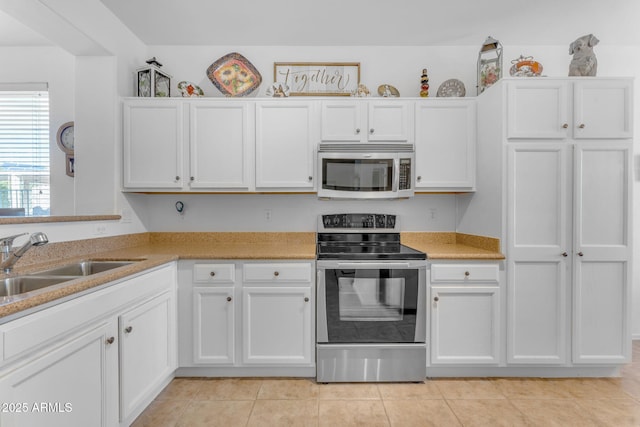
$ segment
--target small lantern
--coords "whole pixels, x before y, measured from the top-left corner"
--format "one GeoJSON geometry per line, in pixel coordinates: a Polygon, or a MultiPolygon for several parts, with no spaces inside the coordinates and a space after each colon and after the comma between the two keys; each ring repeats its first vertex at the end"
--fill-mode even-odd
{"type": "Polygon", "coordinates": [[[141,68],[136,71],[136,79],[137,97],[170,97],[171,76],[159,70],[162,65],[154,57],[146,61],[148,66],[141,68]]]}
{"type": "Polygon", "coordinates": [[[484,41],[479,53],[477,64],[477,93],[478,95],[495,83],[502,77],[502,56],[503,48],[499,41],[490,36],[484,41]]]}

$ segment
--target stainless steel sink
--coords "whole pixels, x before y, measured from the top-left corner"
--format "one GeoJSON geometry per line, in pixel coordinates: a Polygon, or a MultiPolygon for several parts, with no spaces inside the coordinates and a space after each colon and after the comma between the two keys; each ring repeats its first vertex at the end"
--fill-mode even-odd
{"type": "Polygon", "coordinates": [[[71,280],[74,278],[62,277],[49,277],[27,276],[17,276],[3,279],[0,283],[0,297],[4,297],[17,295],[33,291],[61,283],[67,281],[71,280]]]}
{"type": "Polygon", "coordinates": [[[88,260],[81,261],[54,268],[30,274],[30,276],[87,276],[107,271],[134,263],[135,261],[128,260],[124,261],[88,260]]]}

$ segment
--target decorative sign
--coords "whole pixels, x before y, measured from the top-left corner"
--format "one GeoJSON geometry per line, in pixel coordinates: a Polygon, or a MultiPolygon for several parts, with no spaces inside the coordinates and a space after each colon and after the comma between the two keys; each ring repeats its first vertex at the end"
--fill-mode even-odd
{"type": "Polygon", "coordinates": [[[309,63],[274,63],[274,82],[284,84],[290,88],[289,96],[349,96],[357,90],[360,79],[360,63],[321,63],[311,62],[309,63]]]}

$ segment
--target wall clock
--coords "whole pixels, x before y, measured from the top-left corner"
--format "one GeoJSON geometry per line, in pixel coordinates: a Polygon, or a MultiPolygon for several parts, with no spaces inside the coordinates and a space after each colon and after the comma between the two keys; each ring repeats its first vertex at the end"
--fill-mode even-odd
{"type": "Polygon", "coordinates": [[[61,150],[67,154],[74,154],[74,122],[70,121],[60,126],[57,133],[57,143],[61,150]]]}

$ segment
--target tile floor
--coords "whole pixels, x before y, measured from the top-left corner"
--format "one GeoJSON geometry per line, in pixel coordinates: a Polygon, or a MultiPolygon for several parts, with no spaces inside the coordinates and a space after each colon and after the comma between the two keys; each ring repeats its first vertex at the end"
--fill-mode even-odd
{"type": "Polygon", "coordinates": [[[640,342],[634,342],[633,363],[625,367],[621,378],[571,379],[440,379],[428,380],[421,384],[362,383],[358,384],[316,384],[312,379],[259,379],[253,378],[175,379],[135,421],[132,427],[265,426],[329,426],[333,427],[352,426],[548,426],[640,426],[640,342]]]}

